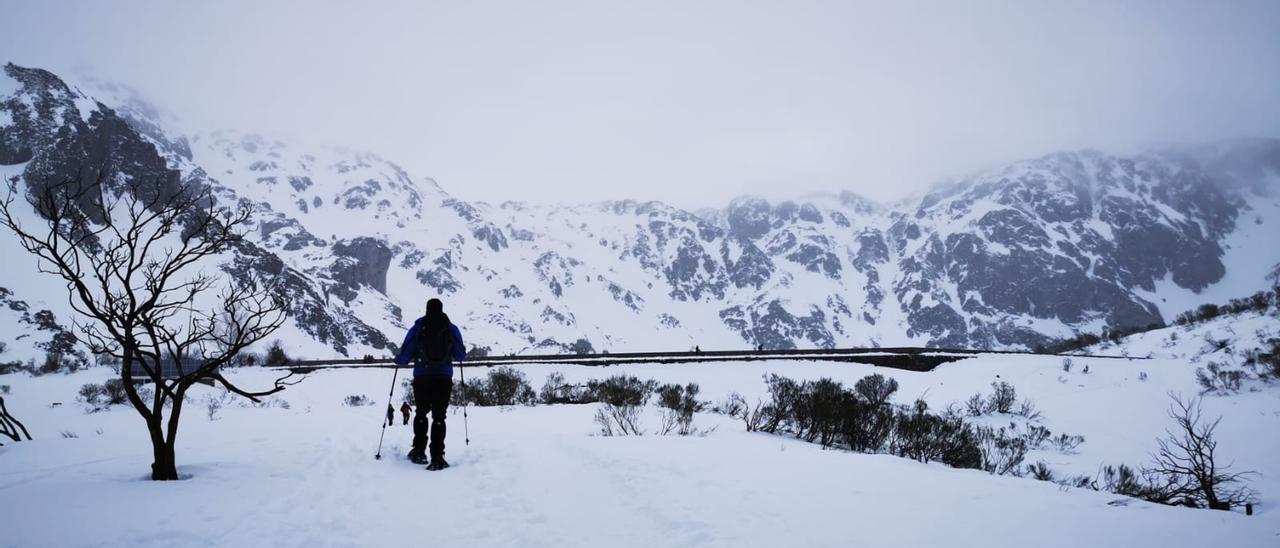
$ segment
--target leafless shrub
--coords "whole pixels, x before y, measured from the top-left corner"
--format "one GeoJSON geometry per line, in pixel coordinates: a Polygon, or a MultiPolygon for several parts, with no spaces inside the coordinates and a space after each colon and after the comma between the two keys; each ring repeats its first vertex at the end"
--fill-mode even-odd
{"type": "Polygon", "coordinates": [[[1176,425],[1157,441],[1158,447],[1148,472],[1160,478],[1161,489],[1167,492],[1171,499],[1181,499],[1183,503],[1213,509],[1228,510],[1257,500],[1256,493],[1243,482],[1256,473],[1249,471],[1233,472],[1230,465],[1220,465],[1214,431],[1222,419],[1204,420],[1199,397],[1187,400],[1171,395],[1174,402],[1170,408],[1169,415],[1176,425]]]}
{"type": "Polygon", "coordinates": [[[1012,413],[1017,402],[1016,389],[1009,383],[1002,381],[992,383],[992,393],[986,401],[985,412],[1007,414],[1012,413]]]}
{"type": "Polygon", "coordinates": [[[1085,439],[1082,435],[1069,435],[1064,433],[1050,439],[1052,446],[1058,451],[1065,454],[1071,454],[1075,453],[1079,446],[1084,443],[1085,439]]]}
{"type": "Polygon", "coordinates": [[[659,431],[663,436],[673,432],[679,435],[689,435],[696,432],[693,426],[694,414],[704,409],[705,405],[697,399],[700,389],[696,382],[687,385],[667,384],[657,388],[658,404],[662,411],[662,423],[659,431]]]}
{"type": "Polygon", "coordinates": [[[1051,482],[1055,481],[1055,474],[1044,461],[1039,461],[1034,464],[1027,465],[1026,471],[1026,475],[1040,481],[1046,481],[1051,482]]]}
{"type": "Polygon", "coordinates": [[[644,434],[644,430],[640,424],[640,417],[643,406],[626,404],[616,405],[602,401],[594,417],[596,423],[600,426],[602,436],[623,436],[632,435],[639,436],[644,434]]]}

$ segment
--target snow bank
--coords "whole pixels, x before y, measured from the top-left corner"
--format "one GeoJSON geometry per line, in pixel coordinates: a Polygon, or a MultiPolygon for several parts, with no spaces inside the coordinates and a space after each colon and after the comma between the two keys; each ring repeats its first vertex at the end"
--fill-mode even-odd
{"type": "MultiPolygon", "coordinates": [[[[920,546],[1273,546],[1280,529],[1280,466],[1275,461],[1280,394],[1273,389],[1205,402],[1210,414],[1222,414],[1221,450],[1244,468],[1259,469],[1264,500],[1257,516],[1160,506],[1101,493],[878,455],[830,451],[785,437],[748,433],[736,422],[711,414],[698,415],[697,426],[717,429],[706,437],[596,437],[592,405],[469,409],[471,446],[462,445],[462,415],[451,418],[448,455],[455,467],[435,474],[405,462],[410,428],[389,427],[382,461],[373,460],[390,372],[383,368],[322,370],[281,395],[290,409],[226,407],[210,420],[203,402],[211,391],[199,386],[187,404],[178,450],[180,471],[191,479],[166,485],[146,481],[150,453],[140,419],[128,408],[87,415],[72,399],[80,384],[108,379],[111,371],[101,368],[68,376],[0,375],[0,384],[12,385],[9,408],[31,428],[38,440],[0,448],[0,499],[11,501],[0,515],[4,546],[134,545],[589,546],[846,546],[852,544],[920,546]],[[340,402],[347,394],[367,394],[377,405],[351,409],[340,402]]],[[[666,382],[699,382],[707,399],[720,399],[733,389],[752,399],[765,393],[761,375],[773,372],[797,378],[833,377],[848,383],[874,371],[900,381],[899,403],[922,395],[935,407],[987,389],[992,379],[1006,380],[1039,405],[1050,428],[1087,437],[1079,455],[1033,455],[1064,471],[1094,472],[1100,462],[1140,464],[1165,426],[1166,391],[1192,391],[1189,366],[1170,360],[1076,360],[1072,373],[1063,373],[1059,358],[983,355],[920,374],[861,365],[790,362],[595,367],[520,365],[536,388],[548,372],[561,371],[571,383],[623,372],[666,382]]],[[[236,371],[241,386],[268,385],[272,371],[236,371]]],[[[644,418],[652,430],[658,418],[652,413],[644,418]]]]}

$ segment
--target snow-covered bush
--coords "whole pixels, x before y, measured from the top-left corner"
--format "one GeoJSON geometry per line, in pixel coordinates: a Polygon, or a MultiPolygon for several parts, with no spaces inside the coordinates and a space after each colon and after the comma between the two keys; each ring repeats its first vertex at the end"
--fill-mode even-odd
{"type": "Polygon", "coordinates": [[[86,412],[96,412],[105,409],[107,405],[103,403],[105,390],[102,385],[91,383],[86,383],[79,389],[76,400],[86,405],[86,412]]]}
{"type": "Polygon", "coordinates": [[[538,394],[538,401],[545,404],[574,404],[593,403],[597,401],[595,394],[588,387],[581,385],[571,385],[566,383],[563,375],[559,371],[548,374],[544,383],[538,394]]]}
{"type": "Polygon", "coordinates": [[[767,416],[766,409],[768,405],[757,399],[755,406],[750,405],[742,395],[736,392],[732,392],[725,401],[718,405],[714,411],[742,420],[745,428],[749,433],[759,431],[767,416]]]}
{"type": "Polygon", "coordinates": [[[10,394],[11,390],[11,386],[6,384],[4,385],[0,385],[0,394],[6,395],[10,394]]]}
{"type": "Polygon", "coordinates": [[[457,391],[457,395],[460,401],[480,406],[494,406],[533,405],[536,401],[536,395],[523,373],[507,365],[490,370],[486,378],[461,385],[457,391]]]}
{"type": "Polygon", "coordinates": [[[1018,405],[1014,414],[1025,418],[1029,420],[1035,420],[1039,419],[1041,415],[1032,401],[1028,399],[1023,399],[1018,405]]]}
{"type": "Polygon", "coordinates": [[[1065,454],[1070,454],[1075,453],[1077,449],[1086,439],[1080,435],[1070,435],[1063,433],[1056,437],[1051,437],[1049,441],[1054,448],[1058,451],[1065,454]]]}
{"type": "Polygon", "coordinates": [[[1207,366],[1196,370],[1196,379],[1202,389],[1202,393],[1215,392],[1238,392],[1243,384],[1245,374],[1243,370],[1227,368],[1222,362],[1209,362],[1207,366]]]}
{"type": "Polygon", "coordinates": [[[1260,378],[1280,379],[1280,338],[1271,338],[1266,340],[1262,348],[1257,349],[1251,352],[1246,360],[1246,364],[1259,369],[1258,374],[1260,378]]]}
{"type": "Polygon", "coordinates": [[[106,381],[103,385],[103,395],[105,400],[108,405],[121,405],[128,402],[127,392],[125,388],[123,380],[113,378],[106,381]]]}
{"type": "Polygon", "coordinates": [[[343,402],[345,406],[354,407],[370,406],[376,404],[364,394],[352,394],[354,395],[349,395],[344,398],[343,402]]]}
{"type": "Polygon", "coordinates": [[[1011,385],[1003,381],[992,383],[992,394],[987,400],[986,412],[991,413],[996,413],[1007,414],[1012,412],[1017,401],[1016,392],[1015,388],[1011,385]]]}
{"type": "Polygon", "coordinates": [[[221,410],[224,405],[223,399],[212,396],[206,396],[206,405],[207,415],[210,421],[216,420],[217,413],[221,410]]]}
{"type": "Polygon", "coordinates": [[[731,392],[729,396],[724,400],[712,406],[709,410],[714,413],[736,418],[744,411],[747,405],[745,399],[738,392],[731,392]]]}
{"type": "Polygon", "coordinates": [[[1176,426],[1167,431],[1165,437],[1157,440],[1157,449],[1149,466],[1134,468],[1126,465],[1104,466],[1096,477],[1083,476],[1057,481],[1061,485],[1110,492],[1163,504],[1226,510],[1257,502],[1257,494],[1244,482],[1253,472],[1232,472],[1229,466],[1218,465],[1224,460],[1217,452],[1218,447],[1214,432],[1221,418],[1208,422],[1203,419],[1199,399],[1184,400],[1171,394],[1174,403],[1168,411],[1176,426]]]}
{"type": "Polygon", "coordinates": [[[975,394],[965,401],[965,409],[968,415],[972,417],[976,417],[984,415],[987,411],[987,403],[984,397],[980,394],[975,394]]]}
{"type": "Polygon", "coordinates": [[[413,386],[412,379],[406,378],[401,381],[402,397],[402,402],[411,405],[411,406],[416,405],[415,393],[413,386]]]}

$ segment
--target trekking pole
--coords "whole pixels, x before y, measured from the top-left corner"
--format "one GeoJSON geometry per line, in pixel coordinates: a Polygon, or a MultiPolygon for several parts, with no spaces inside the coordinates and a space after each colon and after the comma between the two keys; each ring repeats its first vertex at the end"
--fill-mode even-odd
{"type": "Polygon", "coordinates": [[[466,405],[467,401],[465,390],[465,367],[459,364],[459,370],[461,377],[461,384],[464,389],[462,401],[462,408],[464,416],[464,435],[465,445],[469,448],[469,429],[467,411],[466,405]]]}
{"type": "MultiPolygon", "coordinates": [[[[395,385],[398,374],[399,366],[393,364],[393,377],[388,398],[388,407],[391,407],[393,398],[395,385]]],[[[375,460],[381,460],[381,449],[385,435],[385,430],[389,421],[384,419],[382,422],[382,431],[380,437],[377,451],[375,455],[375,460]]]]}

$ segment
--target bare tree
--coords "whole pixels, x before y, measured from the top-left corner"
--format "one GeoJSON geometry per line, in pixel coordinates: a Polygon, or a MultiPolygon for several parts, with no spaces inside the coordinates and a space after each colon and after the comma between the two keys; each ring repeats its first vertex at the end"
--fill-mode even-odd
{"type": "Polygon", "coordinates": [[[216,292],[217,279],[199,269],[203,263],[242,244],[243,230],[252,215],[252,207],[243,203],[233,208],[219,208],[208,186],[193,184],[169,185],[132,181],[103,169],[96,176],[32,186],[24,195],[41,218],[37,228],[27,229],[13,206],[19,194],[16,177],[8,183],[8,194],[0,204],[0,222],[16,234],[23,248],[40,258],[40,271],[59,276],[66,284],[70,306],[80,316],[73,323],[92,353],[118,358],[129,402],[145,420],[153,447],[152,480],[178,480],[174,448],[186,391],[198,381],[221,383],[228,391],[253,400],[286,389],[293,373],[277,379],[271,389],[254,392],[239,389],[218,371],[244,349],[270,335],[285,320],[284,303],[270,288],[261,288],[251,275],[216,292]],[[149,381],[157,387],[146,402],[140,395],[136,381],[149,381]]]}
{"type": "MultiPolygon", "coordinates": [[[[22,434],[29,442],[32,438],[23,424],[10,414],[4,402],[4,398],[0,396],[0,435],[10,438],[13,442],[18,442],[22,441],[22,434]]],[[[1,442],[0,446],[4,446],[1,442]]]]}
{"type": "Polygon", "coordinates": [[[1229,466],[1218,463],[1217,444],[1212,435],[1222,418],[1204,422],[1200,398],[1185,400],[1171,394],[1174,401],[1168,413],[1175,422],[1174,429],[1168,430],[1165,438],[1157,440],[1158,448],[1153,456],[1153,465],[1143,471],[1149,482],[1167,501],[1214,509],[1227,510],[1256,500],[1256,493],[1243,483],[1243,479],[1255,472],[1231,472],[1229,466]]]}

